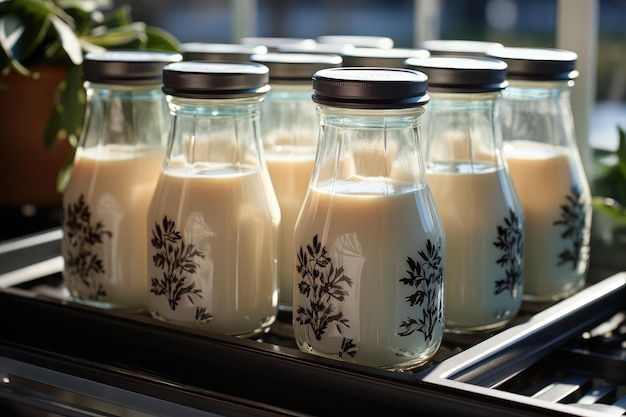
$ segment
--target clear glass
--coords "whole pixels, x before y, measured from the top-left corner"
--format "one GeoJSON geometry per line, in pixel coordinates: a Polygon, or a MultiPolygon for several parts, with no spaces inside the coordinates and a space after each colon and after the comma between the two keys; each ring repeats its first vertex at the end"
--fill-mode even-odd
{"type": "Polygon", "coordinates": [[[503,157],[501,132],[496,122],[500,92],[477,93],[471,94],[431,92],[431,100],[424,121],[426,176],[431,188],[436,206],[445,230],[447,255],[445,269],[445,326],[447,331],[463,333],[487,331],[501,328],[516,316],[521,306],[523,293],[524,214],[503,157]]]}
{"type": "Polygon", "coordinates": [[[265,159],[281,211],[281,226],[279,256],[279,309],[291,312],[293,303],[293,280],[292,276],[293,260],[293,233],[296,220],[302,206],[312,174],[319,130],[319,117],[314,103],[311,99],[312,88],[310,81],[306,83],[272,83],[272,90],[266,94],[266,99],[261,108],[261,123],[265,159]]]}
{"type": "Polygon", "coordinates": [[[159,85],[135,86],[94,84],[87,82],[85,86],[87,94],[87,108],[83,130],[73,163],[71,176],[63,195],[63,232],[62,249],[65,265],[63,275],[65,284],[74,300],[105,308],[140,310],[145,309],[145,296],[147,288],[145,260],[147,255],[145,218],[161,167],[166,148],[168,124],[167,106],[159,85]]]}
{"type": "Polygon", "coordinates": [[[424,108],[392,110],[358,110],[319,106],[321,130],[312,178],[294,230],[294,288],[293,323],[295,339],[301,350],[324,357],[393,370],[406,370],[423,364],[435,354],[440,345],[444,329],[443,292],[443,267],[445,259],[445,236],[424,175],[423,160],[419,150],[420,118],[424,108]]]}
{"type": "Polygon", "coordinates": [[[280,211],[262,155],[259,127],[259,98],[219,99],[186,99],[168,96],[173,121],[167,154],[148,213],[148,268],[149,289],[148,308],[153,317],[176,324],[224,334],[247,337],[266,332],[276,319],[278,298],[277,263],[280,211]]]}
{"type": "Polygon", "coordinates": [[[531,301],[552,301],[565,298],[584,287],[589,260],[589,246],[592,210],[590,189],[576,144],[570,101],[570,87],[574,81],[525,81],[511,80],[504,97],[502,109],[504,148],[510,171],[526,215],[525,287],[524,298],[531,301]]]}

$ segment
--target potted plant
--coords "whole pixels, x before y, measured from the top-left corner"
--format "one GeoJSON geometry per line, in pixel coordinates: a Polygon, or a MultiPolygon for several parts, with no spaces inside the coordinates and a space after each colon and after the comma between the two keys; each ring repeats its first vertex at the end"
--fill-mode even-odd
{"type": "Polygon", "coordinates": [[[593,211],[593,219],[590,266],[594,273],[600,274],[604,277],[610,274],[626,270],[626,133],[623,128],[617,126],[618,146],[616,150],[601,152],[597,168],[598,173],[592,184],[593,197],[592,201],[593,211]]]}
{"type": "Polygon", "coordinates": [[[55,207],[60,205],[60,193],[66,181],[82,126],[85,109],[85,93],[82,83],[82,62],[85,53],[105,49],[145,49],[179,52],[179,41],[167,31],[132,20],[130,6],[113,8],[111,0],[0,0],[0,155],[4,160],[3,174],[0,178],[0,205],[1,209],[22,207],[26,205],[37,207],[55,207]]]}

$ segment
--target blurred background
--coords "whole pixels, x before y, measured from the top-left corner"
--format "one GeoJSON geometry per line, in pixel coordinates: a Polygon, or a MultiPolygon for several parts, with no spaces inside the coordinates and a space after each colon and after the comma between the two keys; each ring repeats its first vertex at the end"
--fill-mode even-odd
{"type": "MultiPolygon", "coordinates": [[[[572,89],[572,103],[577,140],[587,174],[592,179],[616,161],[616,151],[619,143],[618,126],[626,130],[626,0],[322,0],[98,0],[115,8],[123,6],[130,8],[133,20],[165,29],[181,42],[238,43],[245,37],[264,37],[314,39],[324,35],[382,36],[392,38],[395,48],[419,48],[421,42],[429,39],[472,40],[501,43],[506,46],[539,47],[554,47],[572,50],[580,56],[577,65],[580,75],[572,89]]],[[[58,207],[51,213],[30,207],[27,213],[22,208],[0,207],[0,216],[5,219],[0,239],[59,224],[58,207]]]]}
{"type": "Polygon", "coordinates": [[[114,0],[115,5],[130,5],[134,18],[167,29],[182,42],[237,43],[245,36],[271,37],[316,38],[321,35],[360,35],[385,36],[393,39],[395,47],[410,48],[419,46],[419,42],[429,39],[462,39],[498,42],[508,46],[543,47],[561,47],[580,44],[580,48],[569,47],[579,53],[581,76],[579,84],[591,83],[575,88],[587,90],[581,100],[592,100],[582,111],[589,113],[589,120],[579,120],[580,136],[588,136],[591,148],[615,148],[617,143],[616,123],[626,124],[626,0],[410,0],[297,0],[114,0]]]}

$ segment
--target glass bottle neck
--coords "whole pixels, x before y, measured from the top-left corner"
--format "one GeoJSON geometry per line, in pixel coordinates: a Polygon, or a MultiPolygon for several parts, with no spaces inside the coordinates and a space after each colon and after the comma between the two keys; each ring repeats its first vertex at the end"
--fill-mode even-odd
{"type": "Polygon", "coordinates": [[[167,141],[167,133],[169,125],[169,120],[165,98],[160,89],[160,85],[122,85],[94,84],[85,82],[87,103],[83,131],[79,144],[79,148],[87,148],[110,145],[127,145],[153,148],[158,147],[163,148],[167,141]]]}
{"type": "Polygon", "coordinates": [[[173,118],[166,161],[164,167],[166,171],[181,171],[188,175],[210,172],[214,174],[259,170],[262,165],[259,132],[259,106],[262,100],[260,97],[229,99],[190,99],[168,96],[167,100],[173,118]]]}
{"type": "Polygon", "coordinates": [[[502,103],[503,136],[504,142],[517,141],[531,141],[563,148],[572,148],[576,146],[574,128],[574,124],[570,100],[570,88],[574,81],[553,81],[545,82],[515,81],[506,89],[502,103]]]}
{"type": "Polygon", "coordinates": [[[502,140],[501,131],[498,119],[500,92],[465,94],[439,93],[431,92],[431,101],[424,118],[425,156],[428,171],[463,173],[475,173],[497,169],[505,166],[502,150],[502,140]]]}
{"type": "Polygon", "coordinates": [[[318,109],[320,116],[320,136],[311,185],[320,188],[327,188],[335,193],[360,194],[395,194],[423,187],[424,183],[423,161],[419,150],[420,132],[420,116],[424,111],[422,107],[410,109],[384,110],[365,110],[343,109],[319,105],[318,109]]]}

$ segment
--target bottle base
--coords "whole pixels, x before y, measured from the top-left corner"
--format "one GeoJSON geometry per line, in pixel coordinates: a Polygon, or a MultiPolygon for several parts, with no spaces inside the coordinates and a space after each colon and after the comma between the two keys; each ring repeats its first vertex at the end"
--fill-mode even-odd
{"type": "Polygon", "coordinates": [[[269,332],[272,326],[276,320],[276,316],[267,317],[260,321],[259,327],[251,330],[235,331],[230,331],[213,327],[207,326],[208,323],[201,324],[195,321],[174,320],[163,316],[154,310],[150,309],[149,312],[150,316],[155,319],[169,324],[192,329],[204,330],[208,332],[243,338],[256,338],[269,332]]]}
{"type": "Polygon", "coordinates": [[[418,355],[413,355],[405,357],[406,361],[395,363],[384,363],[384,359],[379,362],[376,360],[362,360],[350,357],[347,355],[330,354],[322,352],[314,348],[309,343],[297,343],[298,348],[303,352],[316,356],[348,363],[376,368],[394,372],[406,372],[411,371],[426,364],[435,354],[439,348],[441,343],[431,346],[418,355]]]}
{"type": "Polygon", "coordinates": [[[482,334],[494,332],[499,330],[503,328],[513,320],[515,316],[511,316],[503,320],[494,323],[477,325],[471,326],[454,326],[446,325],[444,332],[448,333],[453,334],[482,334]]]}
{"type": "Polygon", "coordinates": [[[552,303],[560,301],[569,297],[573,295],[583,289],[585,285],[585,281],[583,279],[577,286],[565,291],[559,293],[551,294],[538,294],[524,293],[522,298],[524,302],[531,303],[552,303]]]}
{"type": "Polygon", "coordinates": [[[117,312],[121,312],[135,314],[145,314],[148,310],[143,306],[130,306],[107,301],[98,301],[82,299],[82,298],[70,295],[70,300],[75,303],[87,306],[105,310],[112,310],[117,312]]]}

